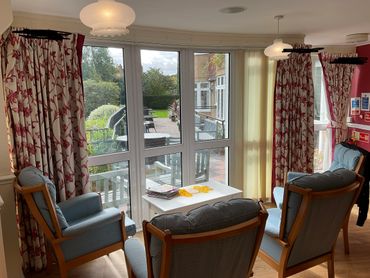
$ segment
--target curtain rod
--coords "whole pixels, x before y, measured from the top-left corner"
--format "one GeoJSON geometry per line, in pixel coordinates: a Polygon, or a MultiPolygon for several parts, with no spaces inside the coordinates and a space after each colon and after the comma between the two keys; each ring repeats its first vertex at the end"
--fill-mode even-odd
{"type": "Polygon", "coordinates": [[[16,33],[23,37],[27,38],[31,38],[44,39],[60,41],[65,39],[69,39],[70,38],[66,37],[72,33],[53,30],[39,29],[31,29],[23,28],[25,29],[12,31],[14,33],[16,33]]]}

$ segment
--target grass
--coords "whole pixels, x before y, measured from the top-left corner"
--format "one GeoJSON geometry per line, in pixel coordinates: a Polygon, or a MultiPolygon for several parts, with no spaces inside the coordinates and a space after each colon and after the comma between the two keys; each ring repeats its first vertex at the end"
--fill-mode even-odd
{"type": "Polygon", "coordinates": [[[160,110],[153,110],[153,115],[158,118],[167,118],[168,116],[168,111],[167,109],[164,109],[160,110]]]}

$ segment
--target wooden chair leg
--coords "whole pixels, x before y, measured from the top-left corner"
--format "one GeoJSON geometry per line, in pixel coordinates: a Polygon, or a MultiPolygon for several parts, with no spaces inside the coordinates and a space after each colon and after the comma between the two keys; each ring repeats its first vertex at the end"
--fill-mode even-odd
{"type": "Polygon", "coordinates": [[[330,258],[327,263],[328,274],[328,278],[333,278],[335,277],[334,272],[334,258],[333,253],[330,257],[330,258]]]}
{"type": "Polygon", "coordinates": [[[346,255],[350,254],[349,253],[349,242],[348,233],[349,219],[346,219],[342,228],[343,239],[344,243],[344,250],[346,255]]]}

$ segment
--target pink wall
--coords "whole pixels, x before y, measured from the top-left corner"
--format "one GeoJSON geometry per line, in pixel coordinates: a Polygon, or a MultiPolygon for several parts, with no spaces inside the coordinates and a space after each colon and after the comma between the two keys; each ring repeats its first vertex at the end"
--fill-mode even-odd
{"type": "MultiPolygon", "coordinates": [[[[363,65],[356,66],[354,73],[352,84],[351,94],[351,98],[354,97],[361,97],[361,93],[368,92],[370,93],[370,44],[367,45],[356,47],[356,51],[360,57],[368,57],[368,62],[363,65]]],[[[368,119],[365,120],[365,115],[370,116],[370,111],[360,111],[360,115],[351,115],[352,119],[352,123],[366,125],[370,127],[370,120],[368,119]]],[[[366,134],[370,137],[370,130],[367,130],[355,128],[349,128],[349,137],[353,131],[361,132],[361,135],[365,135],[365,138],[360,138],[366,140],[366,134]]],[[[370,139],[368,143],[359,141],[357,145],[369,151],[370,151],[370,139]]]]}

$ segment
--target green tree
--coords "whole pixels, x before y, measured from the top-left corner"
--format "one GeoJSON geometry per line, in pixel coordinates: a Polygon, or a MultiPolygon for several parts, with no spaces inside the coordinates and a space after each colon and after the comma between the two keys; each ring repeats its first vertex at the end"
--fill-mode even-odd
{"type": "Polygon", "coordinates": [[[87,118],[94,109],[99,107],[103,105],[110,104],[118,106],[120,105],[120,89],[118,84],[113,82],[109,82],[93,80],[84,80],[85,102],[85,117],[87,118]]]}
{"type": "Polygon", "coordinates": [[[90,79],[106,81],[116,81],[117,77],[117,72],[118,70],[115,65],[112,58],[108,52],[108,48],[104,47],[97,47],[85,46],[83,49],[82,65],[83,73],[83,79],[86,80],[90,79]]]}
{"type": "Polygon", "coordinates": [[[146,95],[176,95],[178,92],[177,78],[172,76],[164,75],[159,68],[151,68],[147,71],[142,74],[143,90],[143,94],[146,95]]]}

